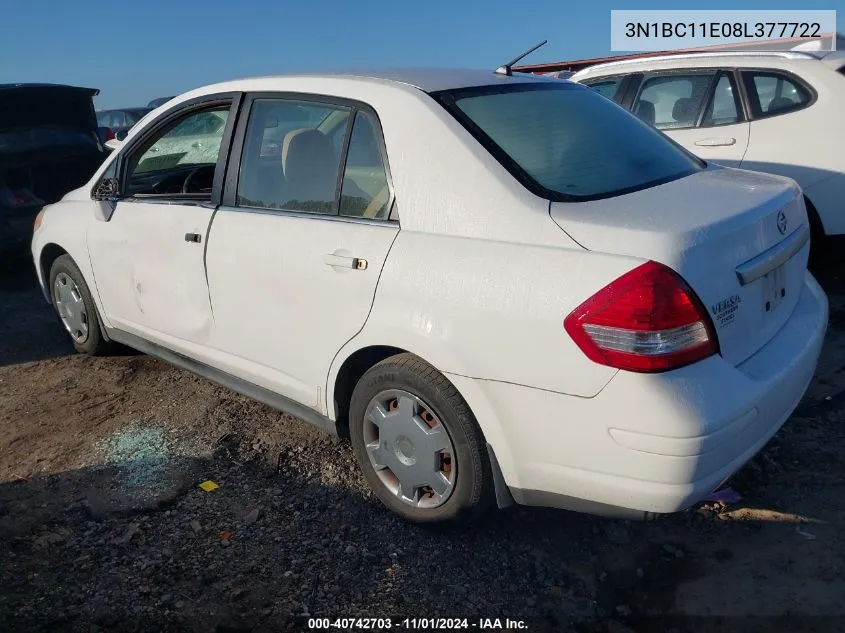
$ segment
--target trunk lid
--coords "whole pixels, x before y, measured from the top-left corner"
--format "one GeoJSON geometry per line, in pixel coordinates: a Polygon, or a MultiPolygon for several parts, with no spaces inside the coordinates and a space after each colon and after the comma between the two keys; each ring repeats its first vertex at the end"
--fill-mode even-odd
{"type": "Polygon", "coordinates": [[[44,84],[0,84],[0,167],[12,168],[64,160],[78,153],[92,154],[101,152],[97,131],[97,124],[93,101],[98,90],[71,86],[44,84]]]}
{"type": "MultiPolygon", "coordinates": [[[[93,97],[100,91],[94,89],[48,84],[0,84],[0,185],[12,189],[28,190],[48,203],[54,202],[89,179],[106,155],[98,139],[93,97]]],[[[7,211],[9,206],[0,204],[7,211]]]]}
{"type": "Polygon", "coordinates": [[[92,98],[100,92],[96,89],[47,84],[0,84],[0,131],[48,126],[53,127],[72,129],[85,132],[96,132],[97,124],[92,98]]]}
{"type": "Polygon", "coordinates": [[[785,322],[794,309],[803,286],[809,250],[809,228],[802,195],[796,184],[788,179],[758,173],[713,166],[685,178],[623,196],[581,203],[552,202],[550,208],[552,219],[586,249],[656,261],[668,266],[681,275],[699,296],[715,326],[722,356],[735,365],[741,363],[769,341],[785,322]]]}

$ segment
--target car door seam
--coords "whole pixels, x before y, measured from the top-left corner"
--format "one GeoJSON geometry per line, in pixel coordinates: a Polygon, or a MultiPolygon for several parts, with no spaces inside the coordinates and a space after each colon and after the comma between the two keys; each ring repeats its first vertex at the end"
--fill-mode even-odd
{"type": "Polygon", "coordinates": [[[209,278],[208,274],[207,257],[208,246],[209,242],[211,229],[217,213],[221,205],[218,205],[214,207],[206,229],[204,240],[202,260],[206,285],[206,292],[208,299],[210,315],[211,315],[212,323],[214,322],[214,306],[211,295],[209,278]]]}
{"type": "Polygon", "coordinates": [[[556,225],[577,245],[586,251],[590,250],[573,237],[563,226],[556,221],[552,215],[552,208],[553,202],[549,200],[548,205],[548,214],[551,221],[556,225]]]}
{"type": "Polygon", "coordinates": [[[327,414],[329,410],[329,380],[332,370],[341,351],[354,339],[361,333],[369,320],[373,309],[380,283],[381,277],[387,264],[389,256],[402,229],[396,230],[396,232],[384,256],[372,295],[370,305],[366,316],[358,330],[353,333],[337,350],[331,360],[326,377],[325,393],[323,395],[323,399],[322,408],[327,414]]]}

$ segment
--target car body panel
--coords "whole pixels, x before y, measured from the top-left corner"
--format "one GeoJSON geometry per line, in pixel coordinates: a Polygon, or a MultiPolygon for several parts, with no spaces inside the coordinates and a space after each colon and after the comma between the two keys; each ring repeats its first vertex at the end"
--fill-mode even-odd
{"type": "Polygon", "coordinates": [[[815,370],[827,325],[827,298],[808,272],[793,318],[770,342],[736,369],[717,356],[665,374],[638,374],[620,371],[596,398],[583,399],[501,382],[477,380],[449,374],[450,378],[475,410],[487,420],[498,463],[517,502],[578,509],[577,500],[587,500],[605,507],[604,513],[631,518],[637,514],[629,511],[665,513],[685,509],[709,493],[752,457],[784,423],[799,402],[815,370]]]}
{"type": "Polygon", "coordinates": [[[742,164],[749,146],[750,132],[750,123],[746,121],[738,123],[710,128],[699,128],[672,130],[663,130],[668,136],[703,159],[716,162],[727,167],[739,168],[742,164]]]}
{"type": "MultiPolygon", "coordinates": [[[[641,259],[609,256],[596,258],[582,249],[526,245],[499,241],[435,235],[403,230],[396,240],[381,277],[371,316],[356,343],[360,346],[383,344],[411,350],[443,371],[467,376],[522,384],[588,398],[600,392],[617,370],[587,361],[563,329],[563,319],[584,300],[607,283],[641,263],[641,259]],[[524,259],[533,262],[529,270],[513,263],[524,259]]],[[[558,229],[546,216],[549,232],[558,229]]]]}
{"type": "Polygon", "coordinates": [[[274,390],[322,413],[326,412],[326,394],[323,386],[333,357],[363,326],[369,315],[381,271],[399,228],[395,223],[345,221],[271,212],[255,212],[224,207],[217,211],[208,241],[207,272],[214,313],[214,331],[210,346],[234,357],[248,359],[273,371],[275,378],[274,390]],[[243,268],[253,271],[249,284],[241,283],[243,268]],[[352,267],[352,258],[366,261],[366,268],[358,269],[352,267]],[[255,337],[255,331],[273,331],[272,338],[255,337]]]}
{"type": "Polygon", "coordinates": [[[753,173],[715,166],[691,176],[612,200],[602,200],[579,205],[552,203],[552,217],[579,242],[591,250],[651,259],[669,266],[688,282],[707,308],[714,322],[722,356],[731,363],[740,363],[767,342],[790,316],[798,299],[807,262],[809,242],[777,269],[779,289],[784,288],[784,296],[772,298],[768,292],[768,277],[742,284],[737,271],[742,265],[777,247],[794,233],[809,239],[809,227],[800,190],[792,181],[766,174],[753,173]],[[677,213],[654,213],[656,207],[676,209],[677,213]]]}
{"type": "Polygon", "coordinates": [[[187,244],[185,237],[188,233],[206,236],[213,212],[213,207],[194,204],[165,204],[153,202],[120,200],[109,221],[95,221],[88,224],[87,242],[97,287],[105,315],[111,326],[162,343],[162,334],[199,344],[208,343],[213,323],[203,260],[203,243],[187,244]]]}

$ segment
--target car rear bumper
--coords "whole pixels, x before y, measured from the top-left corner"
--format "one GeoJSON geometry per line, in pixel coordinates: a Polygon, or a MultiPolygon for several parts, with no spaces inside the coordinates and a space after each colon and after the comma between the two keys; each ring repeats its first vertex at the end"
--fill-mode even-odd
{"type": "Polygon", "coordinates": [[[788,321],[764,347],[735,368],[718,355],[666,374],[639,374],[620,371],[595,398],[581,398],[510,384],[451,376],[475,412],[500,465],[502,477],[517,503],[567,508],[607,515],[642,517],[644,513],[667,513],[690,507],[716,488],[758,452],[790,416],[802,398],[814,374],[827,326],[828,308],[826,295],[808,272],[800,299],[788,321]]]}

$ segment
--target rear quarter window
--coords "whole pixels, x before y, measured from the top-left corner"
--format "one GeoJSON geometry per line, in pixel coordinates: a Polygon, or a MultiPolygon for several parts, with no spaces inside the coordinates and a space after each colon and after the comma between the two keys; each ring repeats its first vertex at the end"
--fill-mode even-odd
{"type": "Polygon", "coordinates": [[[802,109],[810,105],[814,101],[815,96],[811,89],[794,76],[778,71],[749,70],[742,71],[742,75],[754,119],[771,117],[802,109]]]}

